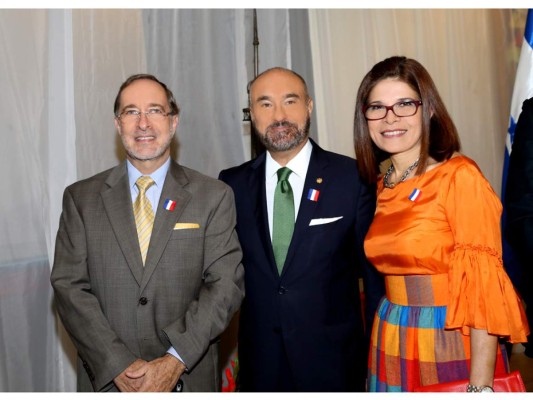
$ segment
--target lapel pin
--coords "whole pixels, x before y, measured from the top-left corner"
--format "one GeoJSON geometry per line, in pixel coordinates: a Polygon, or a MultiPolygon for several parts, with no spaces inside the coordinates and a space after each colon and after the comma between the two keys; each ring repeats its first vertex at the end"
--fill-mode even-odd
{"type": "Polygon", "coordinates": [[[418,200],[421,194],[421,191],[419,189],[415,188],[409,197],[408,197],[410,201],[415,202],[418,200]]]}
{"type": "Polygon", "coordinates": [[[320,191],[315,189],[310,189],[308,193],[307,199],[315,202],[317,201],[319,197],[320,191]]]}
{"type": "Polygon", "coordinates": [[[316,181],[316,183],[321,184],[323,181],[323,179],[321,178],[317,178],[316,181]]]}
{"type": "Polygon", "coordinates": [[[163,208],[169,211],[173,211],[176,205],[176,201],[170,200],[171,199],[166,199],[163,208]]]}

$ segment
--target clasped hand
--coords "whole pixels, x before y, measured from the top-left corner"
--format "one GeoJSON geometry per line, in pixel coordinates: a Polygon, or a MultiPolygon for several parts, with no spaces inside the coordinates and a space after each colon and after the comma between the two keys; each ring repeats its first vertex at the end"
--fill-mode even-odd
{"type": "Polygon", "coordinates": [[[113,381],[120,391],[125,392],[170,392],[176,385],[180,377],[186,368],[185,365],[172,355],[168,354],[164,356],[153,360],[149,362],[139,359],[135,361],[119,375],[113,381]]]}

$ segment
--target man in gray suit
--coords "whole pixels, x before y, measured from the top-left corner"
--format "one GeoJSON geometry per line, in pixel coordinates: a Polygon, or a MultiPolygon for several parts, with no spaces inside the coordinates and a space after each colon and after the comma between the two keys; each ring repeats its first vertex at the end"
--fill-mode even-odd
{"type": "Polygon", "coordinates": [[[233,192],[224,183],[177,164],[170,157],[170,144],[178,123],[179,110],[171,91],[153,75],[130,76],[121,86],[115,102],[115,124],[127,154],[127,160],[118,166],[67,187],[63,199],[63,208],[56,243],[55,260],[51,276],[58,312],[78,351],[78,391],[173,391],[216,391],[221,387],[218,367],[218,339],[239,307],[244,294],[241,250],[235,231],[236,219],[233,192]],[[150,181],[145,188],[140,181],[150,181]],[[141,219],[148,222],[141,228],[141,219]]]}

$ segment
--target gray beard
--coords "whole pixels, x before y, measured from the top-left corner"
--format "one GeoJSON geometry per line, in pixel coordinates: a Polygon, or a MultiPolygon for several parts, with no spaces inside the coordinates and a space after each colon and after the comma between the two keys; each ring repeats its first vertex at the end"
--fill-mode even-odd
{"type": "Polygon", "coordinates": [[[157,149],[155,153],[149,156],[139,154],[134,150],[134,146],[129,146],[126,142],[122,135],[119,135],[125,151],[128,156],[132,159],[140,161],[151,161],[159,158],[164,155],[166,151],[170,148],[172,140],[176,132],[172,132],[167,142],[163,143],[161,147],[157,149]]]}
{"type": "Polygon", "coordinates": [[[300,130],[296,124],[286,121],[275,123],[267,127],[265,132],[260,132],[256,130],[256,134],[261,142],[267,150],[276,152],[292,150],[298,146],[307,139],[309,132],[311,121],[310,116],[307,116],[305,126],[300,130]],[[269,133],[269,129],[281,126],[287,127],[286,131],[274,133],[269,133]]]}

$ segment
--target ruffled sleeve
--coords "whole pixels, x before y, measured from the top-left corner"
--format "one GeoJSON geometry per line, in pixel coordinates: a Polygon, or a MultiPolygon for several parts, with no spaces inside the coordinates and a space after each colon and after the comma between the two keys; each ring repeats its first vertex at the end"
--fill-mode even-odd
{"type": "Polygon", "coordinates": [[[470,327],[487,330],[491,334],[503,337],[513,343],[526,342],[529,329],[521,301],[503,267],[501,244],[500,220],[502,208],[501,203],[488,182],[483,176],[475,163],[465,158],[466,162],[461,164],[452,176],[449,189],[445,195],[444,207],[454,236],[455,244],[451,258],[449,274],[450,296],[446,320],[446,329],[461,329],[463,334],[470,334],[470,327]]]}

